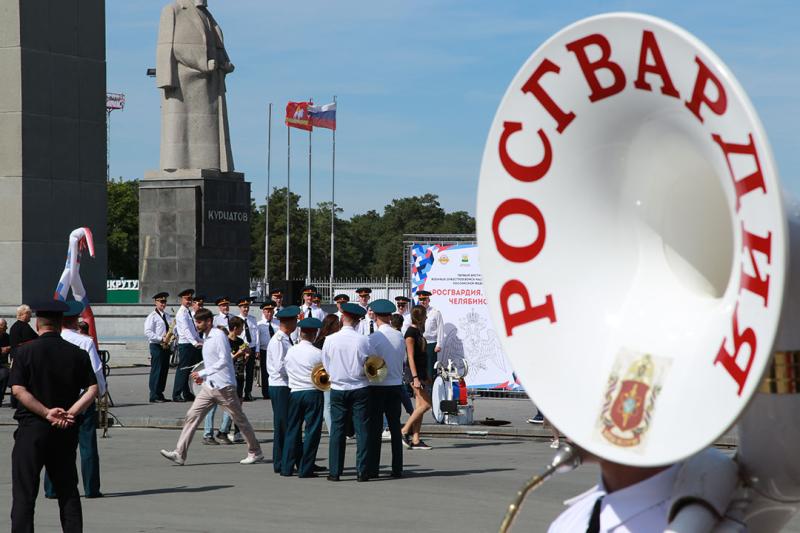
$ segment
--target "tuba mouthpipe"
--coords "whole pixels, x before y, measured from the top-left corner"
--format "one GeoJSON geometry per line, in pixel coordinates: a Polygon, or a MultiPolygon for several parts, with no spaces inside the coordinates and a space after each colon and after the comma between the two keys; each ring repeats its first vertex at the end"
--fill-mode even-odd
{"type": "Polygon", "coordinates": [[[559,447],[555,455],[545,471],[530,478],[517,492],[512,502],[508,508],[499,529],[499,533],[506,533],[511,530],[514,521],[525,499],[529,493],[535,490],[556,473],[564,473],[573,470],[579,466],[582,461],[580,453],[577,448],[569,444],[563,443],[559,447]]]}

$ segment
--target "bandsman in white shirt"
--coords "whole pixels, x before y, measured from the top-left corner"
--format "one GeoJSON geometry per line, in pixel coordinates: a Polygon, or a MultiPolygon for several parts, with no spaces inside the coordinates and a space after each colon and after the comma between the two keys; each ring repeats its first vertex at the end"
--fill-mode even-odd
{"type": "Polygon", "coordinates": [[[356,289],[358,305],[362,307],[365,312],[365,316],[354,328],[363,335],[371,335],[376,329],[374,317],[370,310],[369,305],[372,289],[365,287],[356,289]]]}
{"type": "Polygon", "coordinates": [[[349,296],[345,294],[339,294],[334,297],[334,301],[337,306],[337,310],[336,315],[341,322],[342,313],[342,309],[341,308],[342,304],[349,302],[350,300],[349,296]]]}
{"type": "Polygon", "coordinates": [[[282,309],[283,309],[283,293],[282,289],[278,288],[273,288],[270,292],[270,297],[272,301],[276,303],[275,311],[276,313],[282,309]]]}
{"type": "Polygon", "coordinates": [[[161,403],[167,401],[163,394],[165,389],[168,375],[170,357],[172,348],[172,343],[165,348],[162,343],[166,341],[172,318],[166,310],[166,305],[169,294],[165,292],[159,292],[153,296],[155,308],[147,317],[144,324],[144,332],[149,344],[150,362],[149,391],[149,403],[161,403]]]}
{"type": "Polygon", "coordinates": [[[289,349],[294,344],[291,337],[296,328],[300,310],[299,306],[289,306],[276,313],[276,317],[279,321],[279,328],[271,339],[267,347],[267,362],[269,378],[269,391],[273,412],[273,468],[275,473],[280,473],[282,468],[282,461],[286,430],[290,389],[285,364],[285,358],[289,349]]]}
{"type": "Polygon", "coordinates": [[[403,325],[400,330],[403,335],[411,323],[410,303],[410,299],[407,297],[402,295],[395,297],[395,304],[397,309],[397,313],[403,317],[403,325]]]}
{"type": "Polygon", "coordinates": [[[249,313],[251,302],[251,298],[245,297],[238,300],[239,316],[244,322],[244,329],[240,337],[247,342],[252,351],[245,361],[244,394],[244,402],[253,401],[252,390],[254,378],[256,357],[259,346],[259,331],[256,318],[252,317],[249,313]]]}
{"type": "Polygon", "coordinates": [[[403,477],[403,449],[400,418],[401,414],[403,369],[406,351],[403,334],[390,325],[391,315],[396,311],[396,307],[390,300],[380,299],[373,302],[370,306],[375,315],[377,326],[375,333],[369,336],[369,354],[378,356],[384,359],[387,370],[387,377],[381,382],[369,385],[371,411],[370,415],[370,446],[368,452],[368,473],[371,478],[378,478],[379,474],[383,421],[385,415],[391,436],[392,463],[391,476],[395,478],[403,477]]]}
{"type": "Polygon", "coordinates": [[[571,533],[576,531],[597,533],[609,531],[620,532],[663,531],[668,528],[670,505],[675,497],[674,489],[680,468],[682,463],[653,468],[645,468],[622,465],[601,460],[601,477],[599,483],[588,491],[564,502],[568,507],[550,526],[547,533],[571,533]]]}
{"type": "Polygon", "coordinates": [[[268,378],[269,377],[266,359],[266,355],[268,344],[272,337],[279,328],[280,322],[274,317],[276,304],[271,300],[261,304],[262,317],[257,323],[259,338],[259,345],[258,349],[259,355],[259,363],[261,374],[261,379],[262,397],[269,400],[268,378]]]}
{"type": "MultiPolygon", "coordinates": [[[[99,458],[96,433],[97,427],[97,419],[95,402],[91,402],[85,412],[78,428],[81,472],[84,488],[84,498],[98,498],[103,496],[100,490],[100,479],[99,458]]],[[[66,341],[88,352],[99,389],[98,397],[102,397],[107,389],[102,362],[94,342],[92,338],[78,332],[78,319],[84,308],[83,303],[72,300],[66,302],[70,309],[63,314],[61,337],[66,341]]],[[[45,496],[50,499],[58,498],[55,489],[48,475],[45,470],[44,486],[45,496]]]]}
{"type": "Polygon", "coordinates": [[[369,353],[369,339],[357,332],[354,328],[360,318],[364,316],[365,310],[359,304],[345,302],[342,306],[343,315],[342,320],[343,325],[340,331],[326,337],[322,352],[323,363],[330,376],[331,382],[331,419],[329,455],[329,481],[339,481],[343,468],[345,448],[345,425],[347,419],[352,418],[357,439],[356,462],[358,481],[368,481],[369,477],[367,461],[369,413],[369,398],[368,381],[363,367],[369,353]]]}
{"type": "Polygon", "coordinates": [[[314,295],[317,294],[317,288],[313,285],[306,285],[302,290],[302,294],[303,302],[300,308],[302,312],[303,318],[316,318],[321,321],[323,320],[327,313],[319,307],[319,304],[314,302],[314,295]]]}
{"type": "Polygon", "coordinates": [[[281,476],[292,476],[296,464],[298,477],[303,478],[318,477],[314,471],[317,452],[321,435],[324,399],[323,392],[315,388],[311,378],[313,368],[322,361],[321,350],[312,344],[323,322],[315,318],[306,318],[299,321],[297,326],[300,331],[300,342],[289,349],[286,355],[285,365],[290,391],[286,437],[284,445],[281,472],[281,476]],[[305,435],[301,431],[305,424],[305,435]]]}
{"type": "Polygon", "coordinates": [[[224,327],[225,329],[229,329],[228,321],[230,317],[230,299],[226,295],[214,301],[218,308],[218,314],[214,315],[213,324],[214,327],[224,327]]]}
{"type": "Polygon", "coordinates": [[[424,336],[426,343],[428,370],[428,376],[435,376],[434,366],[438,359],[438,355],[443,346],[444,334],[444,324],[441,312],[430,304],[431,293],[425,290],[421,290],[417,292],[419,304],[426,308],[427,314],[425,325],[424,336]]]}
{"type": "Polygon", "coordinates": [[[246,465],[263,461],[263,453],[250,423],[243,411],[236,390],[236,381],[230,343],[224,332],[213,326],[213,315],[208,309],[201,309],[197,313],[194,321],[196,330],[206,336],[202,349],[204,369],[190,374],[196,384],[202,384],[200,391],[187,412],[183,428],[174,451],[161,450],[161,455],[179,465],[183,465],[187,457],[189,447],[200,422],[214,405],[220,405],[229,413],[243,435],[248,446],[248,455],[239,462],[246,465]]]}
{"type": "Polygon", "coordinates": [[[193,401],[194,397],[190,389],[188,381],[191,367],[202,361],[202,339],[192,318],[190,307],[192,303],[193,289],[187,289],[180,292],[181,305],[176,314],[176,325],[175,329],[178,337],[178,368],[176,369],[172,396],[172,400],[176,402],[193,401]]]}

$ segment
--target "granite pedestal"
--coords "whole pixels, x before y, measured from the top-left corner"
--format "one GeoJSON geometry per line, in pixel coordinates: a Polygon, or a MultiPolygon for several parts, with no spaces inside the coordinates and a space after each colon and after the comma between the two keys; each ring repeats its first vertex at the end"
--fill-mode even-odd
{"type": "Polygon", "coordinates": [[[197,169],[148,172],[140,183],[139,268],[141,302],[149,302],[152,295],[161,291],[168,291],[173,299],[181,289],[191,288],[211,299],[224,295],[233,298],[248,294],[249,287],[250,239],[250,184],[245,181],[242,173],[197,169]]]}

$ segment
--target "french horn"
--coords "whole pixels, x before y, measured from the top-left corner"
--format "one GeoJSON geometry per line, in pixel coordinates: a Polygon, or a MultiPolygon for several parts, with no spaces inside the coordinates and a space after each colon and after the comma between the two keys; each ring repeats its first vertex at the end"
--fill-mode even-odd
{"type": "Polygon", "coordinates": [[[312,369],[311,376],[311,380],[315,388],[323,392],[328,391],[331,389],[330,377],[327,371],[324,367],[323,363],[317,363],[312,369]]]}
{"type": "Polygon", "coordinates": [[[388,368],[384,359],[380,356],[372,355],[367,358],[364,365],[364,370],[367,378],[370,383],[379,383],[385,380],[388,374],[388,368]]]}
{"type": "MultiPolygon", "coordinates": [[[[599,458],[630,466],[651,467],[677,463],[697,455],[740,420],[739,448],[735,459],[741,475],[740,495],[726,494],[732,514],[754,532],[778,531],[800,503],[800,419],[796,372],[769,371],[768,392],[757,392],[776,351],[788,362],[800,348],[800,329],[791,325],[798,316],[798,207],[785,199],[766,134],[745,92],[720,58],[694,36],[665,20],[635,13],[612,13],[581,20],[552,35],[525,63],[509,85],[491,125],[481,165],[477,205],[477,232],[486,298],[500,341],[526,391],[548,419],[580,448],[599,458]]],[[[719,523],[723,516],[692,523],[719,523]]]]}

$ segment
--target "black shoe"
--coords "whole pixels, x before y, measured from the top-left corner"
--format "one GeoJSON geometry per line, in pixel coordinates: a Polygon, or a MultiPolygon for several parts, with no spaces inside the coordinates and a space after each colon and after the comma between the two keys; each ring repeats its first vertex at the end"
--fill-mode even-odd
{"type": "Polygon", "coordinates": [[[401,472],[394,472],[394,470],[391,474],[391,477],[394,478],[401,478],[403,477],[403,473],[401,472]]]}
{"type": "Polygon", "coordinates": [[[295,475],[292,473],[286,473],[280,472],[280,475],[283,477],[292,477],[295,475]]]}
{"type": "Polygon", "coordinates": [[[149,403],[160,403],[160,400],[156,399],[151,399],[150,398],[149,403]]]}
{"type": "Polygon", "coordinates": [[[195,400],[195,396],[194,395],[190,395],[190,396],[185,397],[184,401],[188,402],[192,402],[195,400]]]}
{"type": "Polygon", "coordinates": [[[367,475],[358,475],[357,477],[357,481],[360,482],[365,482],[369,481],[369,476],[367,475]]]}
{"type": "Polygon", "coordinates": [[[179,397],[173,397],[172,400],[172,402],[183,403],[187,401],[187,400],[184,399],[179,397]]]}
{"type": "Polygon", "coordinates": [[[307,475],[298,475],[298,478],[316,478],[321,477],[317,474],[312,472],[313,473],[311,473],[307,475]]]}
{"type": "Polygon", "coordinates": [[[339,476],[328,475],[327,478],[328,481],[337,482],[341,481],[339,476]]]}
{"type": "Polygon", "coordinates": [[[172,401],[166,398],[162,395],[163,396],[159,396],[158,398],[161,402],[166,403],[172,401]]]}
{"type": "Polygon", "coordinates": [[[206,445],[219,445],[219,442],[216,440],[211,436],[207,436],[203,438],[203,444],[206,445]]]}
{"type": "Polygon", "coordinates": [[[245,402],[249,402],[254,401],[254,400],[253,396],[249,393],[247,393],[246,395],[245,393],[244,400],[245,402]]]}
{"type": "Polygon", "coordinates": [[[312,469],[315,472],[327,471],[327,468],[316,464],[315,463],[312,469]]]}
{"type": "Polygon", "coordinates": [[[404,447],[408,448],[406,449],[411,449],[412,445],[411,436],[408,434],[401,434],[401,441],[404,447]]]}
{"type": "Polygon", "coordinates": [[[85,498],[89,499],[93,499],[100,498],[104,497],[104,494],[100,492],[99,492],[95,494],[88,494],[84,496],[85,498]]]}

